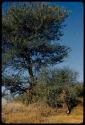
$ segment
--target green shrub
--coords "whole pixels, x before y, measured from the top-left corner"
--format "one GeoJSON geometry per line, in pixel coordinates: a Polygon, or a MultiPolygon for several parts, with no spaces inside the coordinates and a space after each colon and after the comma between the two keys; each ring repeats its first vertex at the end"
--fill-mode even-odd
{"type": "Polygon", "coordinates": [[[84,91],[83,84],[81,83],[76,85],[76,90],[79,97],[80,97],[84,95],[84,91]]]}
{"type": "Polygon", "coordinates": [[[31,98],[27,93],[23,93],[25,94],[19,96],[18,99],[22,102],[26,104],[33,103],[39,101],[43,101],[49,103],[47,104],[53,107],[62,107],[62,106],[64,102],[64,99],[70,109],[74,107],[74,106],[78,104],[77,99],[77,98],[80,94],[81,92],[82,94],[83,90],[82,86],[78,85],[76,83],[76,75],[78,75],[74,72],[70,70],[65,68],[66,69],[61,69],[57,71],[51,72],[50,70],[50,73],[45,72],[45,74],[44,74],[44,70],[40,77],[37,81],[37,84],[34,86],[33,91],[34,94],[33,94],[31,98]],[[63,91],[64,89],[66,93],[62,100],[61,95],[63,94],[63,91]],[[43,78],[42,75],[44,75],[43,78]]]}
{"type": "Polygon", "coordinates": [[[61,87],[57,87],[54,91],[53,89],[49,94],[47,98],[47,102],[50,106],[55,107],[62,107],[62,106],[64,102],[63,100],[65,100],[66,103],[70,109],[74,107],[76,104],[77,106],[77,94],[76,90],[74,86],[68,86],[64,88],[65,87],[59,86],[61,87]],[[64,97],[63,95],[63,98],[61,98],[62,92],[62,90],[65,90],[66,93],[64,97]]]}
{"type": "Polygon", "coordinates": [[[66,97],[65,95],[65,100],[67,104],[70,109],[77,105],[77,97],[78,97],[75,87],[71,87],[71,86],[67,88],[66,97]]]}
{"type": "Polygon", "coordinates": [[[21,95],[20,95],[14,100],[19,101],[20,101],[25,104],[34,103],[40,101],[44,101],[45,103],[48,93],[49,93],[49,89],[47,88],[51,88],[50,87],[44,84],[41,84],[37,83],[34,88],[33,91],[34,95],[33,93],[32,97],[29,97],[28,93],[24,93],[21,95]]]}
{"type": "Polygon", "coordinates": [[[51,90],[47,98],[47,102],[50,106],[54,107],[58,107],[62,106],[62,102],[63,104],[61,97],[60,99],[60,95],[62,91],[62,87],[58,87],[53,90],[51,90]]]}

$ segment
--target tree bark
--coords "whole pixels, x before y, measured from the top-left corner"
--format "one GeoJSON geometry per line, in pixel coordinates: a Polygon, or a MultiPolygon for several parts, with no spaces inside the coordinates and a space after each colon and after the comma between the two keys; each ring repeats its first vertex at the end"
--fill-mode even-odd
{"type": "Polygon", "coordinates": [[[32,69],[33,69],[32,61],[31,57],[31,53],[30,52],[26,54],[28,56],[25,57],[27,62],[28,62],[28,70],[30,78],[30,83],[29,83],[31,87],[34,83],[34,77],[32,69]]]}
{"type": "Polygon", "coordinates": [[[30,86],[33,86],[34,84],[34,77],[32,69],[32,64],[29,64],[28,68],[30,79],[30,86]]]}
{"type": "Polygon", "coordinates": [[[30,80],[29,85],[30,83],[30,85],[27,91],[29,100],[29,103],[33,102],[32,101],[32,100],[34,93],[35,82],[33,73],[33,69],[32,60],[30,56],[30,54],[28,58],[27,57],[28,61],[28,69],[30,80]]]}

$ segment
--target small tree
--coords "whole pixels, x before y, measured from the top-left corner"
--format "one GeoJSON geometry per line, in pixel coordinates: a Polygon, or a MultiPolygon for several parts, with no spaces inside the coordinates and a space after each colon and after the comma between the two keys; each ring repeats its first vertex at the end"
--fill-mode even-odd
{"type": "MultiPolygon", "coordinates": [[[[65,108],[70,111],[78,102],[77,103],[77,98],[79,94],[78,92],[79,86],[77,83],[78,83],[77,79],[78,77],[78,73],[68,67],[65,67],[61,69],[56,69],[56,70],[44,68],[41,71],[41,73],[39,79],[39,83],[42,83],[41,85],[44,84],[45,87],[46,85],[46,90],[45,94],[46,92],[45,96],[47,96],[46,99],[47,97],[47,102],[50,106],[55,107],[59,107],[60,105],[60,107],[64,106],[68,108],[65,108]]],[[[41,88],[40,90],[41,92],[43,88],[42,86],[41,88]]]]}

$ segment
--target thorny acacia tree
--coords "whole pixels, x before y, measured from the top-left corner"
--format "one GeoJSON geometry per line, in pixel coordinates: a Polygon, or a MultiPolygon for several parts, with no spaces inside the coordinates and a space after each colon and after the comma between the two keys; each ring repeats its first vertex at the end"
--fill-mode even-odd
{"type": "Polygon", "coordinates": [[[62,29],[64,26],[64,24],[63,24],[65,20],[69,15],[68,11],[56,6],[55,7],[51,6],[41,3],[33,4],[32,2],[31,6],[26,6],[12,7],[8,9],[7,13],[2,15],[2,38],[3,44],[2,49],[3,53],[2,56],[2,60],[3,66],[9,65],[8,64],[16,66],[18,68],[24,68],[28,69],[29,74],[30,78],[30,82],[29,83],[31,88],[33,87],[35,83],[34,79],[35,79],[33,67],[35,70],[39,70],[42,65],[46,65],[45,66],[52,64],[53,65],[64,61],[64,58],[67,57],[69,52],[70,52],[70,48],[60,44],[56,41],[60,40],[61,36],[63,36],[62,29]]]}

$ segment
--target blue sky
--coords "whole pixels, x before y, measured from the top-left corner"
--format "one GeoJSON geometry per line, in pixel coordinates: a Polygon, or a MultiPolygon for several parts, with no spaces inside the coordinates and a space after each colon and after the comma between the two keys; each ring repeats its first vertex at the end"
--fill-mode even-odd
{"type": "Polygon", "coordinates": [[[83,20],[84,16],[84,12],[83,3],[81,2],[52,2],[53,5],[57,5],[61,7],[69,9],[71,12],[72,10],[72,12],[69,17],[66,21],[66,23],[65,21],[66,26],[63,31],[64,31],[64,35],[61,39],[61,43],[70,47],[71,47],[72,50],[69,56],[65,61],[64,63],[58,65],[59,67],[68,66],[74,70],[78,71],[79,73],[79,81],[83,81],[83,61],[84,55],[83,57],[84,47],[84,21],[83,23],[84,19],[83,20]]]}
{"type": "MultiPolygon", "coordinates": [[[[60,42],[61,43],[69,47],[71,47],[72,51],[67,59],[61,64],[56,65],[59,67],[67,66],[73,69],[74,70],[79,72],[79,81],[83,81],[83,59],[84,55],[83,57],[84,41],[84,21],[83,23],[84,19],[83,20],[84,16],[84,10],[83,6],[84,6],[82,2],[51,2],[51,5],[55,5],[59,6],[63,8],[69,9],[71,12],[72,10],[72,12],[68,18],[65,23],[66,25],[67,26],[63,29],[64,35],[61,39],[60,42]]],[[[7,8],[7,3],[2,3],[4,4],[2,6],[5,11],[7,8]]]]}

